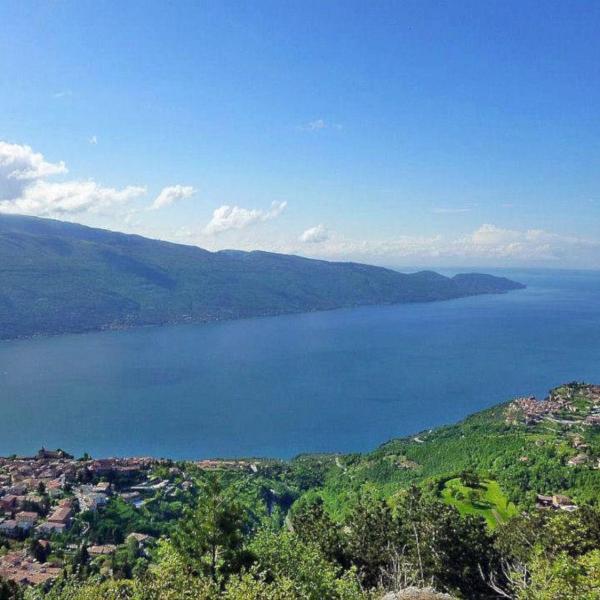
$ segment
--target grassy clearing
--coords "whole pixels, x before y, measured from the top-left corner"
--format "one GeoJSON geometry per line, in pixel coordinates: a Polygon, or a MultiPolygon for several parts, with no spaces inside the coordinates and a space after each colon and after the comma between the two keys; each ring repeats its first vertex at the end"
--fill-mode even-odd
{"type": "Polygon", "coordinates": [[[446,482],[441,492],[442,499],[447,503],[456,507],[462,515],[478,515],[484,517],[488,525],[492,529],[512,516],[516,514],[517,510],[514,504],[508,501],[496,480],[482,480],[479,488],[471,488],[463,485],[458,477],[446,482]]]}

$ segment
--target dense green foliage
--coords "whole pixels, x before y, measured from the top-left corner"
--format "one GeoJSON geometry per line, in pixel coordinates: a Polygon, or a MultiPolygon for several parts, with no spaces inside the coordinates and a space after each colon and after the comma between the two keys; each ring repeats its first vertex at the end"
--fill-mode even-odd
{"type": "Polygon", "coordinates": [[[216,477],[212,477],[208,480],[197,504],[182,522],[174,533],[173,540],[175,547],[193,572],[207,576],[216,583],[229,575],[231,571],[236,572],[250,562],[248,552],[244,550],[244,541],[245,517],[242,505],[232,497],[232,491],[224,488],[216,477]]]}
{"type": "Polygon", "coordinates": [[[301,456],[291,461],[259,460],[254,469],[226,466],[216,471],[204,471],[191,463],[157,464],[153,475],[169,480],[175,493],[158,493],[137,509],[114,497],[99,513],[82,513],[65,539],[53,539],[54,554],[44,556],[33,541],[28,549],[42,560],[62,559],[65,574],[48,590],[32,588],[25,591],[0,583],[0,597],[12,600],[320,600],[379,600],[385,591],[428,586],[464,599],[511,598],[515,600],[597,600],[600,596],[600,473],[592,459],[600,454],[598,427],[580,419],[598,408],[598,389],[574,383],[557,390],[572,399],[571,422],[545,419],[527,425],[509,416],[514,405],[501,405],[469,417],[459,424],[389,442],[367,455],[301,456]],[[541,508],[535,506],[536,493],[569,494],[577,509],[541,508]],[[86,543],[118,543],[113,554],[90,558],[86,543]],[[155,541],[145,548],[126,535],[133,531],[153,534],[155,541]],[[569,465],[568,459],[585,449],[590,460],[581,465],[569,465]],[[73,540],[87,527],[86,542],[73,549],[73,540]]]}
{"type": "Polygon", "coordinates": [[[579,435],[587,445],[590,457],[600,456],[600,439],[597,427],[585,427],[580,430],[556,425],[552,428],[546,423],[533,427],[506,423],[506,405],[499,405],[469,417],[458,424],[440,428],[411,437],[390,441],[370,454],[342,456],[338,460],[339,466],[332,467],[318,493],[332,514],[343,515],[351,499],[365,485],[374,486],[383,497],[392,497],[398,491],[412,484],[428,484],[441,493],[448,480],[456,478],[466,470],[476,470],[481,476],[497,482],[503,498],[522,508],[532,508],[537,494],[565,493],[579,503],[599,504],[600,496],[600,470],[592,468],[592,464],[580,467],[568,466],[568,459],[579,453],[572,445],[574,436],[579,435]]]}
{"type": "MultiPolygon", "coordinates": [[[[573,513],[542,511],[515,516],[492,532],[481,517],[463,515],[430,492],[411,487],[398,497],[394,507],[367,488],[349,505],[348,516],[339,522],[331,518],[320,501],[303,503],[285,527],[281,528],[267,520],[254,526],[234,493],[234,487],[224,488],[220,477],[208,477],[194,509],[180,521],[172,541],[163,538],[145,560],[145,568],[127,572],[119,567],[119,557],[102,557],[93,561],[78,552],[62,578],[49,591],[33,588],[25,591],[7,587],[6,598],[20,600],[177,600],[186,598],[198,600],[367,600],[381,597],[384,590],[431,586],[451,593],[458,598],[483,599],[505,596],[517,600],[592,600],[600,595],[600,511],[586,506],[573,513]]],[[[141,558],[132,546],[124,549],[134,561],[141,558]]]]}
{"type": "Polygon", "coordinates": [[[430,272],[403,274],[387,269],[352,263],[337,263],[264,252],[209,252],[202,249],[38,218],[0,215],[0,338],[92,330],[103,328],[175,322],[202,321],[329,309],[361,305],[440,300],[478,294],[503,292],[523,286],[507,279],[475,274],[459,275],[449,278],[430,272]]]}

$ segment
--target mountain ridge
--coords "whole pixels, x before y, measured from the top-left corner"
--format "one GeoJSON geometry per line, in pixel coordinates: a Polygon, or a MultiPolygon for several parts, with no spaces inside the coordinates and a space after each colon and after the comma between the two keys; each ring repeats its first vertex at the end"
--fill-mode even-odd
{"type": "Polygon", "coordinates": [[[209,321],[316,311],[368,305],[434,301],[521,289],[523,285],[505,278],[475,273],[461,274],[450,278],[431,271],[407,274],[382,267],[353,262],[335,262],[262,251],[225,250],[212,252],[201,248],[54,220],[14,215],[0,215],[0,339],[172,323],[209,321]]]}

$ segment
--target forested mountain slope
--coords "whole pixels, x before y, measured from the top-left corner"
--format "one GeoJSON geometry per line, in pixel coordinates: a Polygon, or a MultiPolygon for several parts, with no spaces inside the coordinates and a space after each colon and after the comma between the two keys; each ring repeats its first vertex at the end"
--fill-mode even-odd
{"type": "Polygon", "coordinates": [[[170,243],[52,220],[0,214],[0,338],[5,338],[153,324],[214,320],[310,311],[364,305],[442,300],[480,294],[504,292],[524,287],[508,279],[478,274],[459,275],[450,278],[431,272],[404,274],[383,268],[354,263],[329,262],[267,252],[207,251],[197,247],[170,243]]]}

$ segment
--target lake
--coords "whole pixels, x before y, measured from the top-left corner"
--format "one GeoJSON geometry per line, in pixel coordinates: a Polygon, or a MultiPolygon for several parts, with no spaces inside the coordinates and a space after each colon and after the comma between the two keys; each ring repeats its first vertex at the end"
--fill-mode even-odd
{"type": "Polygon", "coordinates": [[[184,325],[0,342],[0,454],[31,453],[41,447],[61,447],[77,455],[87,451],[95,456],[148,455],[184,458],[251,456],[290,457],[302,452],[369,450],[389,439],[458,420],[468,414],[518,395],[544,395],[550,387],[575,379],[600,383],[600,272],[503,271],[502,274],[527,284],[529,288],[504,295],[482,296],[436,303],[374,307],[196,325],[184,325]]]}

